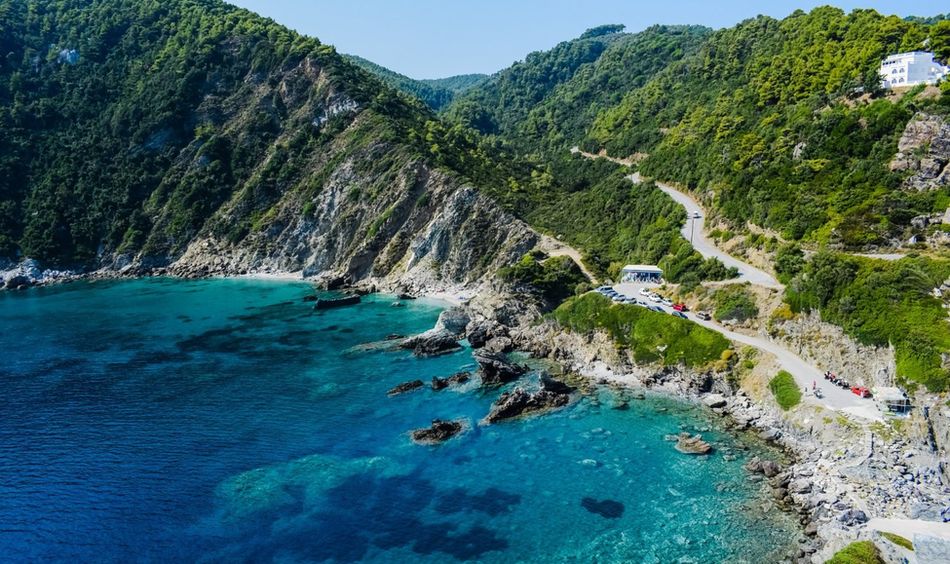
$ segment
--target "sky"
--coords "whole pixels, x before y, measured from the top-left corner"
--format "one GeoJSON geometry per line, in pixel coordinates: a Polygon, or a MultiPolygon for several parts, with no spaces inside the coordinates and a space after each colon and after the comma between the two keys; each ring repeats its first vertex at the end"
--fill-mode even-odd
{"type": "Polygon", "coordinates": [[[772,0],[756,2],[747,0],[450,0],[226,0],[231,3],[254,11],[302,33],[336,46],[338,51],[358,55],[413,78],[440,78],[459,74],[496,72],[524,58],[529,52],[548,49],[597,25],[619,23],[627,25],[627,31],[638,31],[654,24],[699,24],[714,28],[729,27],[745,19],[761,14],[782,18],[794,11],[831,3],[847,11],[857,8],[872,8],[884,14],[932,16],[950,11],[948,0],[866,0],[810,1],[772,0]]]}

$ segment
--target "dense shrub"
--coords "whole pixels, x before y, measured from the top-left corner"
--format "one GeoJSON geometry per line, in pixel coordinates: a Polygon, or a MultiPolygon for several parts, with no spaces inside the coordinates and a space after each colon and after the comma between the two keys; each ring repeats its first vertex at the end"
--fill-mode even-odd
{"type": "Polygon", "coordinates": [[[630,349],[638,363],[660,362],[666,366],[681,363],[691,367],[703,367],[722,359],[731,344],[720,333],[707,329],[692,322],[663,313],[659,313],[639,306],[614,304],[608,298],[596,293],[590,293],[570,299],[553,312],[553,317],[564,327],[572,331],[586,333],[598,330],[606,331],[618,345],[630,349]]]}
{"type": "Polygon", "coordinates": [[[714,295],[715,308],[714,316],[718,321],[729,320],[734,320],[742,322],[757,316],[759,311],[753,296],[745,286],[737,285],[730,285],[717,290],[714,295]]]}
{"type": "Polygon", "coordinates": [[[587,281],[586,277],[570,257],[560,256],[548,258],[532,254],[527,254],[517,263],[511,266],[500,269],[498,274],[501,279],[513,285],[516,289],[535,294],[542,299],[546,307],[553,308],[575,293],[576,288],[587,281]]]}
{"type": "Polygon", "coordinates": [[[788,410],[800,403],[802,395],[802,393],[792,375],[789,372],[782,370],[770,380],[768,386],[780,407],[784,410],[788,410]]]}
{"type": "Polygon", "coordinates": [[[850,544],[833,555],[825,564],[885,564],[879,550],[872,541],[858,541],[850,544]]]}

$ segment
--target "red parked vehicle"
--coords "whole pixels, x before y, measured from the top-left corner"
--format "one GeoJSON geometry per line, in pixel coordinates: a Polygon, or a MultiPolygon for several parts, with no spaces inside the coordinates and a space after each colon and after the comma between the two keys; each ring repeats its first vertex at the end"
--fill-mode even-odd
{"type": "Polygon", "coordinates": [[[677,303],[672,306],[675,311],[684,312],[684,311],[688,311],[688,308],[685,304],[681,303],[677,303]]]}
{"type": "Polygon", "coordinates": [[[862,398],[870,398],[871,394],[869,390],[865,387],[861,386],[851,386],[851,392],[858,396],[862,398]]]}

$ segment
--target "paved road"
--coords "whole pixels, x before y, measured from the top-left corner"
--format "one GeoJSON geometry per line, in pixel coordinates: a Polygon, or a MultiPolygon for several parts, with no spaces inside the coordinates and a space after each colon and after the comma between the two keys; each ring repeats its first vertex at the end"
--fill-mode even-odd
{"type": "MultiPolygon", "coordinates": [[[[714,320],[707,321],[699,318],[692,312],[686,312],[687,318],[698,324],[723,334],[726,338],[736,342],[751,346],[774,355],[783,369],[791,373],[800,387],[810,390],[803,399],[820,404],[825,407],[872,420],[882,420],[881,414],[872,400],[860,398],[849,391],[838,387],[825,380],[821,371],[782,345],[767,338],[739,333],[725,327],[714,320]],[[820,400],[810,392],[814,383],[824,396],[820,400]]],[[[639,293],[641,288],[655,288],[657,285],[622,283],[613,287],[616,291],[626,296],[647,302],[651,306],[657,306],[667,313],[672,314],[672,308],[651,302],[639,293]]]]}
{"type": "MultiPolygon", "coordinates": [[[[716,258],[728,267],[735,267],[739,272],[739,280],[750,282],[756,285],[780,289],[784,286],[773,276],[728,254],[717,247],[714,242],[705,235],[705,219],[707,212],[693,197],[667,184],[655,181],[656,185],[663,191],[669,195],[686,210],[689,218],[681,230],[682,234],[702,256],[716,258]],[[700,218],[692,218],[695,211],[700,211],[700,218]]],[[[642,180],[638,172],[627,177],[633,182],[639,184],[642,180]]]]}

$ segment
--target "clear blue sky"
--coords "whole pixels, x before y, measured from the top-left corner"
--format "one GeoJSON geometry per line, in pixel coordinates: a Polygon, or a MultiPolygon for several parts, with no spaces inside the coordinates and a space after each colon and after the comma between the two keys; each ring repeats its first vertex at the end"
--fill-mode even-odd
{"type": "MultiPolygon", "coordinates": [[[[337,47],[340,52],[355,54],[414,78],[436,78],[465,73],[491,73],[508,66],[532,51],[548,49],[561,41],[576,37],[588,28],[607,23],[624,23],[629,31],[638,31],[655,23],[700,24],[715,28],[727,27],[759,14],[782,18],[799,8],[806,10],[832,2],[780,0],[754,2],[747,0],[452,0],[228,0],[337,47]]],[[[873,8],[885,14],[930,16],[950,11],[948,0],[841,0],[833,4],[847,11],[856,8],[873,8]]]]}

